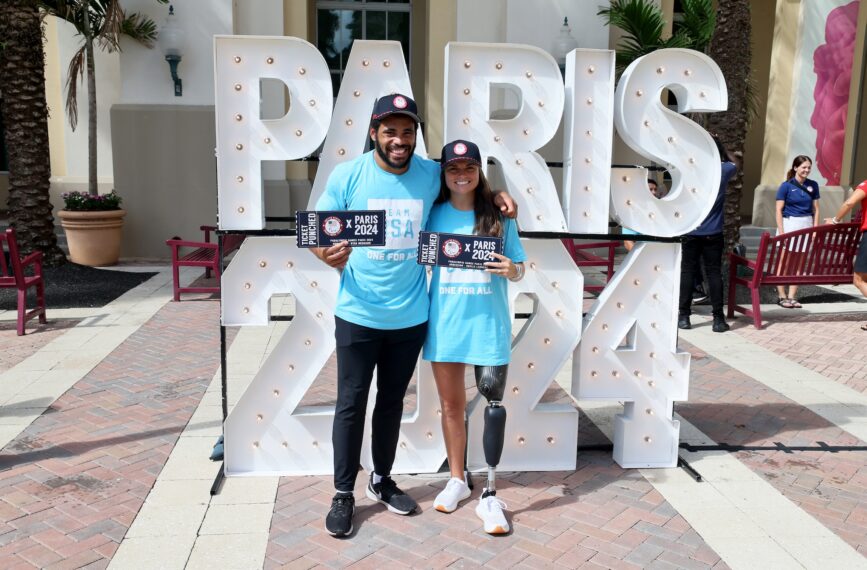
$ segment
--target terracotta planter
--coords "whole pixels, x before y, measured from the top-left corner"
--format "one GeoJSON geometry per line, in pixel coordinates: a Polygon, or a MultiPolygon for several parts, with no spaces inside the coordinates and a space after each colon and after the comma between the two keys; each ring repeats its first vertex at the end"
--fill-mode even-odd
{"type": "Polygon", "coordinates": [[[58,214],[65,232],[72,262],[93,267],[115,265],[119,261],[123,219],[127,212],[122,209],[106,211],[79,211],[59,210],[58,214]]]}

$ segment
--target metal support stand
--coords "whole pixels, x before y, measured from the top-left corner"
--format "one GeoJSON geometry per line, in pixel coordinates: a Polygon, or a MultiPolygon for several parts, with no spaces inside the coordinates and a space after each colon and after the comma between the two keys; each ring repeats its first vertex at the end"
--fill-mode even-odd
{"type": "MultiPolygon", "coordinates": [[[[226,328],[220,320],[220,363],[221,385],[222,416],[220,441],[225,445],[225,422],[228,415],[227,388],[227,359],[226,328]]],[[[210,495],[214,496],[220,493],[225,478],[224,459],[220,463],[220,467],[210,490],[210,495]]],[[[221,282],[225,266],[224,268],[223,249],[223,233],[217,230],[218,256],[221,282]]],[[[222,305],[222,293],[220,302],[222,305]]]]}

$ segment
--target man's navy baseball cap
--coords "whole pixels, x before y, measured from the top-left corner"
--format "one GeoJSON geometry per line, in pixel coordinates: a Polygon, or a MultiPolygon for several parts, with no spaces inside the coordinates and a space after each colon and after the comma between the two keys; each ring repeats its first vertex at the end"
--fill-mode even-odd
{"type": "Polygon", "coordinates": [[[410,97],[397,93],[380,97],[375,103],[372,115],[372,120],[380,120],[388,116],[398,114],[406,115],[411,118],[417,123],[421,122],[419,116],[416,102],[410,97]]]}
{"type": "Polygon", "coordinates": [[[460,160],[467,160],[481,167],[481,156],[479,148],[477,145],[469,141],[459,139],[446,144],[443,148],[441,155],[442,166],[444,167],[449,163],[460,160]]]}

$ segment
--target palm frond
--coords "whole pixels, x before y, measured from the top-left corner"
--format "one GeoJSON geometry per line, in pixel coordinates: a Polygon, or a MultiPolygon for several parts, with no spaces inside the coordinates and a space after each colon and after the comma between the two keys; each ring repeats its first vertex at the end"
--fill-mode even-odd
{"type": "Polygon", "coordinates": [[[597,14],[605,19],[606,25],[613,26],[621,29],[624,34],[617,43],[616,66],[619,75],[632,61],[663,46],[662,36],[665,26],[665,21],[663,13],[659,7],[647,0],[611,0],[609,8],[600,10],[597,14]]]}
{"type": "Polygon", "coordinates": [[[157,40],[158,32],[156,23],[148,17],[135,13],[125,18],[121,25],[121,34],[125,35],[149,48],[153,47],[155,41],[157,40]]]}
{"type": "Polygon", "coordinates": [[[115,51],[119,49],[119,37],[121,33],[122,24],[125,17],[121,6],[119,0],[91,0],[91,4],[98,7],[98,13],[101,17],[99,18],[101,26],[96,31],[95,36],[98,40],[101,48],[109,52],[115,51]]]}
{"type": "Polygon", "coordinates": [[[685,46],[705,53],[716,28],[716,14],[712,0],[682,0],[683,18],[680,23],[679,30],[683,32],[689,40],[689,45],[685,46]]]}
{"type": "Polygon", "coordinates": [[[79,79],[84,80],[85,58],[85,47],[83,44],[74,55],[70,61],[68,69],[68,75],[66,85],[66,109],[71,129],[74,131],[77,125],[78,118],[77,88],[79,79]]]}

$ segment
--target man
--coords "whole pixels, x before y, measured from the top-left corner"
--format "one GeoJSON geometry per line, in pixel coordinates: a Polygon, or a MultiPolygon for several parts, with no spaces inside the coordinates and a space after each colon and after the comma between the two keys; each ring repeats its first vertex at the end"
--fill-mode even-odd
{"type": "Polygon", "coordinates": [[[703,264],[707,278],[713,318],[712,331],[720,333],[728,331],[730,327],[725,320],[723,312],[723,298],[721,264],[724,245],[723,230],[723,208],[726,189],[730,180],[739,170],[739,161],[721,143],[716,135],[712,135],[721,157],[721,181],[715,201],[709,214],[697,228],[685,236],[682,245],[682,257],[679,302],[678,329],[691,329],[690,315],[696,278],[701,275],[701,264],[703,264]]]}
{"type": "MultiPolygon", "coordinates": [[[[354,509],[353,491],[359,466],[368,394],[375,368],[377,372],[377,394],[372,417],[371,447],[374,470],[370,476],[365,495],[398,514],[407,515],[415,511],[418,503],[399,489],[390,476],[398,441],[404,396],[426,336],[429,303],[425,269],[416,263],[418,232],[423,228],[440,187],[440,166],[435,162],[414,154],[419,120],[416,103],[407,96],[397,94],[381,97],[374,106],[369,134],[374,144],[374,150],[336,167],[328,179],[325,192],[316,205],[317,210],[386,210],[386,245],[382,248],[364,248],[354,252],[345,241],[326,248],[314,249],[314,253],[330,266],[342,270],[335,315],[337,367],[337,401],[332,432],[335,494],[326,521],[326,530],[336,538],[351,534],[354,509]]],[[[507,215],[515,216],[515,204],[508,195],[498,195],[498,204],[507,215]]]]}

